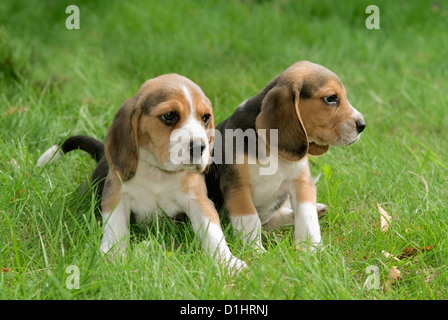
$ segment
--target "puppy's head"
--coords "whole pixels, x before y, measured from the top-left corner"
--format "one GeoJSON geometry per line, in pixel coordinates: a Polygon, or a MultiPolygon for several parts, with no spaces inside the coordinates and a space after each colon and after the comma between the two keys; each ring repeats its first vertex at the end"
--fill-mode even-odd
{"type": "Polygon", "coordinates": [[[306,61],[300,61],[290,67],[269,83],[265,89],[267,91],[262,103],[261,111],[256,120],[256,129],[278,129],[278,150],[280,155],[289,160],[297,160],[302,158],[307,152],[312,155],[320,155],[326,152],[331,145],[338,146],[350,145],[356,142],[359,138],[366,125],[363,117],[350,103],[347,98],[347,92],[340,80],[333,72],[319,65],[306,61]]]}
{"type": "Polygon", "coordinates": [[[135,174],[138,162],[143,161],[164,171],[192,170],[202,172],[209,164],[213,147],[214,131],[214,118],[210,101],[199,87],[189,79],[176,74],[168,74],[146,81],[137,94],[122,105],[108,130],[105,141],[105,151],[107,159],[112,171],[118,174],[122,181],[126,181],[132,178],[135,174]]]}

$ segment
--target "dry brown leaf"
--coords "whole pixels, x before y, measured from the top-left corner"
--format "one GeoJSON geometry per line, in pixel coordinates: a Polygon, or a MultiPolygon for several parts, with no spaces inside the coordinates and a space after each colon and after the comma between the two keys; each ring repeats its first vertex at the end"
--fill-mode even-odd
{"type": "Polygon", "coordinates": [[[3,274],[4,273],[11,271],[11,269],[10,268],[2,267],[1,269],[3,274]]]}
{"type": "Polygon", "coordinates": [[[23,112],[27,111],[27,108],[26,107],[22,107],[20,108],[16,106],[13,106],[11,107],[3,114],[12,115],[16,113],[22,114],[23,112]]]}
{"type": "Polygon", "coordinates": [[[392,217],[377,203],[377,206],[380,213],[380,217],[381,225],[380,229],[382,232],[386,232],[388,230],[390,221],[391,221],[392,217]]]}
{"type": "Polygon", "coordinates": [[[399,257],[399,259],[408,258],[413,256],[420,252],[424,252],[432,250],[435,247],[431,246],[426,246],[424,247],[417,248],[413,247],[409,247],[404,250],[403,251],[399,257]]]}
{"type": "Polygon", "coordinates": [[[400,261],[400,259],[389,253],[383,250],[382,253],[382,255],[386,258],[391,258],[397,261],[400,261]]]}
{"type": "Polygon", "coordinates": [[[386,288],[390,288],[390,285],[394,283],[401,278],[401,273],[399,269],[395,266],[392,266],[390,270],[386,280],[385,285],[386,288]]]}
{"type": "Polygon", "coordinates": [[[421,228],[419,226],[415,226],[415,231],[414,229],[407,228],[405,229],[405,233],[411,233],[416,231],[416,230],[421,231],[421,228]]]}

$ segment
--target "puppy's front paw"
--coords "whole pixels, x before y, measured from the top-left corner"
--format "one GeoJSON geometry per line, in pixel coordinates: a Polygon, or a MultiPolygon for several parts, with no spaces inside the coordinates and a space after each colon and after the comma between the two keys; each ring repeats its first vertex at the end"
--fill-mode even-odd
{"type": "Polygon", "coordinates": [[[243,261],[235,257],[233,257],[228,261],[227,265],[229,269],[233,272],[238,272],[242,270],[243,269],[247,268],[247,264],[243,261]]]}
{"type": "Polygon", "coordinates": [[[267,251],[263,246],[260,241],[260,243],[254,244],[253,249],[254,247],[254,249],[258,254],[262,254],[267,252],[267,251]]]}
{"type": "Polygon", "coordinates": [[[232,255],[226,255],[228,256],[224,256],[218,257],[217,261],[220,263],[229,274],[235,274],[244,269],[247,268],[247,264],[243,261],[239,259],[232,255]]]}
{"type": "Polygon", "coordinates": [[[313,254],[318,250],[323,248],[323,246],[322,242],[307,242],[309,243],[301,242],[296,242],[295,249],[295,250],[300,251],[307,252],[313,254]]]}
{"type": "Polygon", "coordinates": [[[328,206],[324,204],[320,203],[316,203],[316,207],[318,215],[318,218],[320,218],[324,216],[327,212],[328,210],[328,206]]]}
{"type": "Polygon", "coordinates": [[[121,255],[125,256],[127,251],[127,248],[126,241],[123,240],[118,242],[113,242],[106,240],[103,239],[100,246],[100,250],[103,255],[109,255],[116,256],[121,255]]]}

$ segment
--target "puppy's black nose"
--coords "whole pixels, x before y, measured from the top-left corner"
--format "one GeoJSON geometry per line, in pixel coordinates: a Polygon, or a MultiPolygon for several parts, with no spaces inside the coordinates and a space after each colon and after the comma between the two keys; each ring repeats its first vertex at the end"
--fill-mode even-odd
{"type": "Polygon", "coordinates": [[[360,133],[365,129],[366,125],[365,121],[363,120],[359,120],[361,121],[356,121],[356,126],[358,133],[360,133]]]}
{"type": "Polygon", "coordinates": [[[197,156],[201,156],[203,152],[206,147],[205,143],[204,143],[201,141],[190,140],[190,155],[193,157],[197,156]]]}

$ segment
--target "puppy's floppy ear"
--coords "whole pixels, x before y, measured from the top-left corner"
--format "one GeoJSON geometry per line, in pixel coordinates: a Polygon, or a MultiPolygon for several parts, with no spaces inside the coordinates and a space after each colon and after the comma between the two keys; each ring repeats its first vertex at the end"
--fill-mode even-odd
{"type": "Polygon", "coordinates": [[[255,126],[257,130],[262,129],[266,129],[266,142],[269,146],[270,136],[270,129],[278,129],[278,151],[279,155],[288,160],[293,161],[297,161],[301,159],[307,154],[308,148],[308,139],[300,115],[296,95],[288,85],[278,85],[271,88],[262,101],[261,111],[257,117],[255,126]]]}
{"type": "Polygon", "coordinates": [[[107,132],[105,140],[105,152],[111,171],[119,176],[119,179],[123,182],[130,180],[135,174],[139,158],[138,137],[138,124],[142,109],[138,101],[138,95],[125,101],[116,114],[114,119],[107,132]]]}
{"type": "Polygon", "coordinates": [[[309,145],[308,154],[315,156],[319,156],[325,153],[329,150],[329,145],[318,145],[313,142],[312,141],[309,145]]]}

